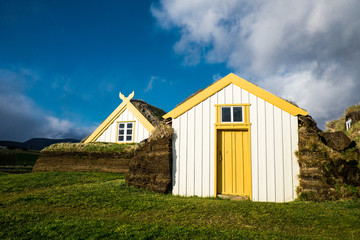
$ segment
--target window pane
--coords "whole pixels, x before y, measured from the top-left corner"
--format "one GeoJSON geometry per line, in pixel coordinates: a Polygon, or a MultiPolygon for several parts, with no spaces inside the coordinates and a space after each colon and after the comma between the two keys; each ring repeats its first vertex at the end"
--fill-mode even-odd
{"type": "Polygon", "coordinates": [[[242,107],[233,107],[233,121],[236,122],[241,122],[243,121],[242,116],[242,107]]]}
{"type": "Polygon", "coordinates": [[[132,136],[127,136],[126,139],[126,141],[131,141],[132,140],[132,136]]]}
{"type": "Polygon", "coordinates": [[[124,123],[120,123],[119,126],[119,128],[124,128],[125,126],[125,124],[124,123]]]}
{"type": "Polygon", "coordinates": [[[134,124],[130,123],[127,123],[127,128],[132,128],[132,125],[134,124]]]}
{"type": "Polygon", "coordinates": [[[124,135],[124,130],[122,129],[123,130],[119,130],[119,135],[124,135]]]}
{"type": "Polygon", "coordinates": [[[128,135],[131,135],[132,133],[132,129],[128,129],[127,132],[128,135]]]}
{"type": "Polygon", "coordinates": [[[118,139],[118,141],[124,141],[124,136],[119,136],[118,139]]]}
{"type": "Polygon", "coordinates": [[[230,107],[222,107],[222,122],[231,122],[231,113],[230,115],[231,110],[230,107]]]}

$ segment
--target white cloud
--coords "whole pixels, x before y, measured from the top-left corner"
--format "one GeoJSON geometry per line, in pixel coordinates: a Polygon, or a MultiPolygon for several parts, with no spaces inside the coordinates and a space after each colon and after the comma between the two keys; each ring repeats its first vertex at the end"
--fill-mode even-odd
{"type": "Polygon", "coordinates": [[[14,70],[0,69],[0,139],[4,140],[25,141],[34,137],[59,138],[70,138],[81,139],[90,133],[95,128],[78,125],[69,121],[70,120],[56,118],[39,107],[33,100],[22,93],[27,83],[34,81],[34,75],[25,74],[23,70],[14,70]]]}
{"type": "Polygon", "coordinates": [[[146,88],[144,91],[145,92],[147,92],[153,89],[153,84],[156,79],[158,79],[158,77],[154,76],[153,75],[150,79],[146,88]]]}
{"type": "Polygon", "coordinates": [[[158,84],[160,83],[161,84],[165,84],[172,85],[172,84],[171,80],[170,82],[165,79],[161,78],[157,76],[151,76],[151,77],[146,88],[145,87],[144,92],[148,92],[153,89],[155,82],[158,84]]]}
{"type": "Polygon", "coordinates": [[[293,0],[286,1],[278,0],[263,1],[259,0],[200,0],[196,1],[186,0],[161,0],[158,5],[152,7],[152,12],[159,25],[165,29],[178,29],[181,35],[179,40],[173,45],[176,53],[184,55],[184,62],[188,64],[197,64],[202,61],[210,63],[224,62],[240,76],[250,76],[257,81],[259,85],[281,96],[293,99],[302,107],[306,108],[313,117],[320,121],[337,117],[350,105],[359,102],[360,56],[360,2],[356,0],[305,0],[301,1],[293,0]]]}

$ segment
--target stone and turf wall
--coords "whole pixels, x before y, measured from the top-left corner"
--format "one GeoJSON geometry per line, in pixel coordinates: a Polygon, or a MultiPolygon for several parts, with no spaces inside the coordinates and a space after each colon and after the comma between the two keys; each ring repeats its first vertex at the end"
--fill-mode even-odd
{"type": "Polygon", "coordinates": [[[123,156],[123,154],[96,153],[72,152],[43,152],[40,156],[33,168],[32,172],[57,171],[87,171],[104,172],[125,173],[128,171],[129,155],[123,156]]]}
{"type": "Polygon", "coordinates": [[[126,181],[128,185],[144,188],[158,192],[165,193],[170,192],[172,188],[172,129],[166,126],[162,126],[156,130],[147,142],[140,144],[138,148],[135,151],[135,156],[129,161],[129,170],[126,175],[126,181]]]}
{"type": "Polygon", "coordinates": [[[328,200],[351,199],[355,199],[360,197],[360,179],[359,156],[359,150],[356,146],[355,142],[351,141],[344,132],[337,131],[335,132],[323,132],[317,128],[316,122],[309,116],[299,116],[299,143],[298,160],[300,168],[298,195],[300,199],[321,201],[328,200]]]}
{"type": "Polygon", "coordinates": [[[55,144],[41,151],[40,157],[36,162],[33,168],[33,172],[54,171],[89,171],[104,172],[125,173],[128,171],[129,161],[134,155],[134,150],[137,145],[131,144],[96,143],[90,143],[86,144],[82,143],[62,143],[60,144],[55,144]]]}

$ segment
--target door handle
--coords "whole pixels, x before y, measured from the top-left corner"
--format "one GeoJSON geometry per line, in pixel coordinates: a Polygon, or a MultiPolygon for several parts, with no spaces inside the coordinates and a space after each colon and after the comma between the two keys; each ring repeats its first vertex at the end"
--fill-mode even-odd
{"type": "Polygon", "coordinates": [[[219,161],[222,161],[222,154],[220,150],[219,153],[219,161]]]}

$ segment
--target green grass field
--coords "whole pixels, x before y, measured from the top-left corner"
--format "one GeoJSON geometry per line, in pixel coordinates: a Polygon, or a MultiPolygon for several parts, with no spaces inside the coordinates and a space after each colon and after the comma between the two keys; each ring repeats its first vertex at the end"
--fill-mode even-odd
{"type": "Polygon", "coordinates": [[[183,197],[159,194],[126,186],[123,175],[104,173],[76,173],[66,172],[60,173],[50,172],[48,173],[10,174],[0,173],[0,239],[152,239],[156,238],[165,239],[192,239],[196,238],[205,239],[213,238],[220,239],[270,239],[359,239],[360,233],[360,201],[334,202],[324,202],[260,203],[247,201],[239,202],[213,198],[183,197]]]}

